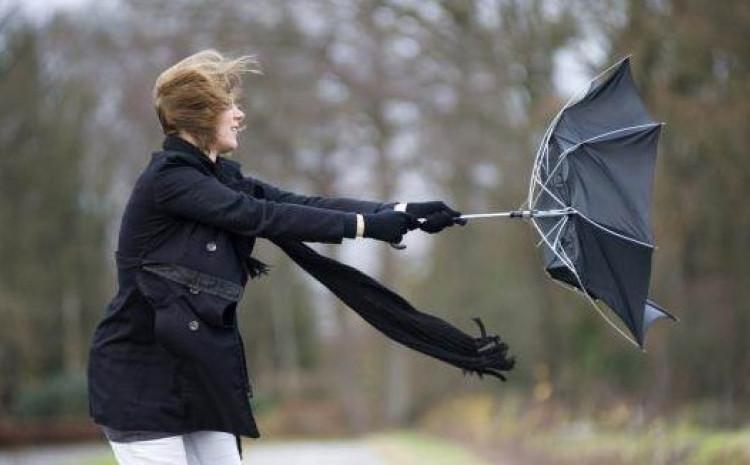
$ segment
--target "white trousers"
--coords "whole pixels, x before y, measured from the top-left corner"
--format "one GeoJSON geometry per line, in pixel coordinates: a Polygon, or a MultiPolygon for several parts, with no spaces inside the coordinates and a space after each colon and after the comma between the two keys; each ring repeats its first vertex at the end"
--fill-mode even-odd
{"type": "Polygon", "coordinates": [[[157,439],[129,442],[109,442],[119,465],[241,465],[241,461],[237,447],[235,436],[229,433],[214,431],[199,431],[186,434],[157,439]]]}

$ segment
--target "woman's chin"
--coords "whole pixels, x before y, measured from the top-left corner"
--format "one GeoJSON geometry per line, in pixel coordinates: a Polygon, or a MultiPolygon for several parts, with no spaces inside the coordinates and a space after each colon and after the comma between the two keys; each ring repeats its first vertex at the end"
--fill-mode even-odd
{"type": "Polygon", "coordinates": [[[225,143],[219,151],[219,153],[226,153],[231,152],[237,149],[238,145],[239,145],[237,141],[236,140],[234,141],[225,143]]]}

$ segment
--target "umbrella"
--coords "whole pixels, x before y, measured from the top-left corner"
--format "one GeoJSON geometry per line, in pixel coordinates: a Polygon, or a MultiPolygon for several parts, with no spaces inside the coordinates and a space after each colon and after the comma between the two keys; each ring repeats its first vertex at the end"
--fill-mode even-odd
{"type": "Polygon", "coordinates": [[[583,293],[602,317],[627,339],[643,349],[644,334],[653,322],[661,318],[677,319],[648,298],[653,250],[650,209],[655,160],[662,123],[654,121],[643,104],[630,72],[630,58],[626,57],[592,80],[584,94],[573,96],[554,118],[544,134],[533,165],[527,199],[521,207],[529,209],[504,212],[462,215],[466,219],[500,217],[528,219],[540,238],[546,270],[551,278],[583,293]],[[598,305],[604,302],[624,324],[633,338],[618,327],[598,305]]]}

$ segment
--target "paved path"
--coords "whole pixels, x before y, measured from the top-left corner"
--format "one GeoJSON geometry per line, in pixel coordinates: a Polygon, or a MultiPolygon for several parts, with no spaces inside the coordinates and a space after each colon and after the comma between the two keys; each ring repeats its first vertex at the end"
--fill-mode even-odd
{"type": "Polygon", "coordinates": [[[111,450],[106,443],[96,442],[97,443],[70,445],[38,446],[31,448],[25,448],[17,450],[12,450],[4,449],[0,450],[0,465],[77,465],[96,458],[111,454],[111,450]]]}
{"type": "MultiPolygon", "coordinates": [[[[308,465],[312,464],[329,465],[389,465],[373,448],[360,441],[352,440],[311,441],[257,442],[245,441],[243,445],[243,463],[249,465],[308,465]]],[[[104,443],[67,446],[48,446],[10,450],[0,450],[0,465],[77,465],[93,459],[107,456],[112,457],[110,448],[104,443]]]]}
{"type": "Polygon", "coordinates": [[[249,465],[308,465],[312,464],[329,465],[385,465],[389,464],[375,450],[363,442],[355,440],[333,440],[331,441],[287,441],[275,443],[271,442],[257,444],[245,442],[243,446],[243,463],[249,465]]]}
{"type": "MultiPolygon", "coordinates": [[[[427,463],[446,465],[479,465],[488,463],[469,454],[463,448],[418,436],[414,438],[402,435],[400,436],[364,439],[298,440],[244,440],[243,445],[243,464],[248,465],[385,465],[421,463],[424,458],[427,463]],[[415,454],[421,458],[415,462],[415,454]]],[[[16,450],[0,449],[0,465],[81,465],[96,459],[107,459],[114,460],[111,450],[105,441],[77,445],[55,445],[30,447],[16,450]]]]}

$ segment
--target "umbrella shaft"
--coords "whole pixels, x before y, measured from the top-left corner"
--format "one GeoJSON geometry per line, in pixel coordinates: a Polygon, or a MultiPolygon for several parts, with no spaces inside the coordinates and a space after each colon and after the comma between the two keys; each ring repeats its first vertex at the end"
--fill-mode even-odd
{"type": "Polygon", "coordinates": [[[489,213],[469,214],[462,215],[458,218],[465,219],[496,218],[521,218],[544,217],[557,217],[569,215],[574,213],[574,211],[568,210],[515,210],[513,211],[509,211],[489,213]]]}

